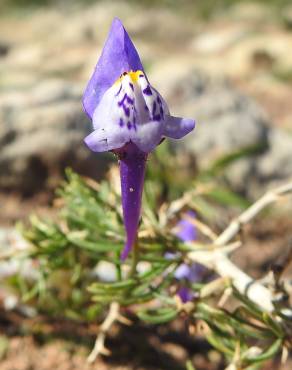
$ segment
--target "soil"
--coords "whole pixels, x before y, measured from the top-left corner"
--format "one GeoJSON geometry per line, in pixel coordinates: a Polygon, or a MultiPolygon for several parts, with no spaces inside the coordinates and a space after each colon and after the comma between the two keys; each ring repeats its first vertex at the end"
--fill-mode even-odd
{"type": "MultiPolygon", "coordinates": [[[[101,356],[92,364],[87,363],[86,358],[90,349],[89,342],[93,343],[94,337],[83,334],[75,341],[63,337],[75,335],[81,329],[71,326],[71,333],[59,332],[48,338],[36,335],[23,336],[18,334],[13,335],[13,325],[6,329],[7,347],[4,351],[0,349],[2,353],[1,370],[81,370],[108,370],[112,369],[121,370],[184,370],[187,360],[191,360],[196,370],[224,370],[226,365],[222,357],[216,352],[201,338],[195,338],[188,335],[183,320],[178,320],[170,325],[157,327],[146,326],[138,323],[129,327],[115,325],[107,339],[107,345],[113,352],[108,356],[101,356]]],[[[280,366],[280,359],[276,358],[264,365],[263,370],[286,370],[291,369],[292,361],[280,366]]]]}

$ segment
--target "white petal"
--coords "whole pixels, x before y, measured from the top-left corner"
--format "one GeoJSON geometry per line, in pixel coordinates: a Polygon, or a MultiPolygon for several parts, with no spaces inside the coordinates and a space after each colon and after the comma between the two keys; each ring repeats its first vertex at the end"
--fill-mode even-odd
{"type": "Polygon", "coordinates": [[[92,120],[94,129],[105,128],[105,123],[116,118],[118,123],[118,113],[119,115],[118,109],[116,104],[114,104],[116,100],[115,95],[117,90],[117,86],[112,86],[111,88],[106,91],[99,104],[96,108],[93,114],[92,120]],[[116,112],[114,110],[115,108],[116,112]]]}
{"type": "Polygon", "coordinates": [[[178,117],[169,116],[168,118],[167,116],[164,126],[163,135],[175,139],[179,139],[186,135],[194,129],[195,125],[195,121],[191,119],[180,118],[178,117]]]}
{"type": "Polygon", "coordinates": [[[109,132],[103,129],[97,129],[87,136],[84,141],[89,148],[93,151],[98,152],[102,152],[120,148],[130,141],[130,139],[128,131],[124,129],[124,130],[117,129],[115,130],[109,130],[109,132]]]}
{"type": "Polygon", "coordinates": [[[93,151],[96,152],[100,152],[107,151],[108,149],[108,147],[106,135],[104,130],[103,129],[99,129],[94,131],[85,138],[84,141],[89,148],[93,151]]]}
{"type": "Polygon", "coordinates": [[[131,134],[131,141],[135,143],[139,148],[141,150],[146,153],[151,151],[158,145],[161,140],[162,136],[162,130],[163,126],[162,126],[161,122],[155,121],[151,121],[144,124],[137,125],[137,131],[131,134]]]}

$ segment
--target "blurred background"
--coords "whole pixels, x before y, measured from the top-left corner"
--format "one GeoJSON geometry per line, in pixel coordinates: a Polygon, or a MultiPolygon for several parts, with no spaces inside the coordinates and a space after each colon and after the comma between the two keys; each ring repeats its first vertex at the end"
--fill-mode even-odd
{"type": "MultiPolygon", "coordinates": [[[[81,96],[98,58],[112,21],[115,16],[121,19],[139,51],[150,81],[165,98],[173,114],[195,118],[197,122],[195,132],[180,142],[171,144],[171,149],[176,155],[181,167],[192,176],[208,168],[215,161],[225,156],[238,155],[239,159],[229,165],[222,175],[229,188],[249,200],[254,200],[268,188],[292,176],[292,0],[262,0],[255,1],[233,0],[165,0],[117,1],[0,0],[0,241],[7,237],[7,233],[16,221],[25,219],[32,210],[49,215],[54,191],[63,177],[65,168],[69,166],[79,173],[99,180],[104,177],[113,158],[109,155],[94,155],[83,145],[83,139],[91,130],[91,124],[82,109],[81,96]]],[[[280,231],[277,226],[265,225],[262,236],[270,232],[268,239],[281,245],[290,238],[291,222],[286,218],[280,231]]],[[[258,262],[254,272],[276,256],[274,245],[264,240],[263,258],[258,262]]],[[[31,369],[20,356],[15,364],[9,356],[0,369],[31,369]]],[[[62,370],[77,368],[58,357],[59,349],[51,347],[46,356],[63,360],[62,370]]],[[[254,258],[252,244],[244,256],[246,265],[254,258]]],[[[177,356],[184,356],[182,349],[176,348],[177,356]]],[[[85,368],[77,357],[75,366],[85,368]]],[[[111,368],[99,363],[99,370],[111,368]]],[[[30,352],[31,345],[29,341],[24,344],[30,352]]],[[[171,354],[172,347],[163,349],[171,354]]],[[[19,341],[11,344],[18,348],[19,341]]],[[[50,363],[50,369],[58,365],[50,363]]],[[[207,369],[205,362],[201,368],[207,369]]],[[[1,242],[2,250],[6,243],[1,242]]]]}
{"type": "Polygon", "coordinates": [[[198,166],[202,168],[218,157],[235,150],[259,145],[262,150],[255,158],[238,161],[227,173],[228,180],[234,189],[252,197],[257,196],[263,185],[288,176],[292,171],[291,155],[292,151],[291,133],[292,121],[291,89],[292,77],[292,4],[289,0],[249,1],[215,0],[179,1],[79,1],[0,0],[0,173],[1,204],[6,204],[6,210],[0,217],[4,222],[17,219],[13,212],[26,212],[25,205],[38,195],[37,204],[48,201],[46,194],[54,189],[66,166],[71,166],[79,172],[95,178],[102,178],[111,156],[95,156],[86,149],[82,140],[91,129],[91,125],[81,108],[81,95],[94,68],[114,15],[121,18],[138,49],[152,84],[162,93],[174,114],[195,117],[198,123],[195,133],[176,145],[182,146],[190,153],[195,155],[198,166]],[[16,196],[21,196],[22,208],[14,206],[16,196]],[[39,196],[45,188],[44,196],[39,196]]]}
{"type": "MultiPolygon", "coordinates": [[[[79,1],[1,0],[0,49],[0,188],[4,193],[2,204],[6,204],[6,212],[0,217],[5,221],[16,219],[13,211],[23,211],[28,198],[35,197],[45,189],[46,193],[55,187],[66,166],[71,166],[79,172],[100,179],[103,175],[110,157],[92,155],[85,147],[82,140],[91,129],[89,121],[83,112],[80,101],[83,90],[93,70],[114,15],[120,17],[137,46],[152,83],[166,99],[173,113],[196,118],[198,123],[197,132],[184,141],[175,144],[177,149],[195,155],[199,167],[203,167],[218,157],[231,151],[259,144],[262,148],[261,155],[238,162],[228,173],[228,179],[234,189],[254,197],[265,183],[288,176],[292,171],[290,157],[292,153],[291,136],[292,107],[291,103],[292,59],[291,45],[292,37],[292,1],[271,0],[265,1],[198,0],[194,1],[79,1]],[[21,195],[22,209],[14,205],[16,195],[21,195]],[[6,196],[13,193],[13,197],[6,196]]],[[[37,204],[48,201],[45,195],[37,199],[37,204]]]]}

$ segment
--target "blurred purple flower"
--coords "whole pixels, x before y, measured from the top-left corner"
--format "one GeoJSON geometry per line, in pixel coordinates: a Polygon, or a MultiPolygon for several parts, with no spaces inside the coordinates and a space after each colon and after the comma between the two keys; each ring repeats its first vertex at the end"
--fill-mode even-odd
{"type": "MultiPolygon", "coordinates": [[[[174,274],[175,278],[183,283],[183,281],[190,283],[194,283],[200,281],[202,277],[206,270],[206,268],[198,263],[194,263],[190,265],[183,263],[179,265],[174,274]]],[[[196,217],[196,214],[192,211],[188,211],[186,214],[189,219],[183,219],[178,222],[176,226],[176,236],[185,243],[195,241],[197,238],[197,231],[195,225],[191,221],[191,219],[196,217]]],[[[193,299],[194,293],[186,285],[181,285],[177,293],[181,299],[184,303],[193,299]]]]}
{"type": "Polygon", "coordinates": [[[177,230],[175,234],[178,238],[184,242],[191,242],[196,240],[197,238],[197,232],[196,228],[190,219],[195,219],[196,215],[194,211],[189,211],[185,214],[189,219],[184,218],[179,221],[176,226],[176,230],[177,230]]]}
{"type": "Polygon", "coordinates": [[[194,129],[195,124],[194,120],[175,117],[171,116],[166,103],[159,93],[150,85],[135,47],[119,19],[115,18],[112,24],[110,32],[92,76],[88,84],[83,97],[83,107],[93,123],[94,131],[85,138],[85,142],[90,149],[96,152],[113,151],[119,156],[120,164],[121,185],[123,213],[127,239],[122,255],[122,259],[126,258],[136,240],[141,208],[141,203],[147,155],[159,144],[164,137],[169,137],[175,139],[180,139],[194,129]]]}

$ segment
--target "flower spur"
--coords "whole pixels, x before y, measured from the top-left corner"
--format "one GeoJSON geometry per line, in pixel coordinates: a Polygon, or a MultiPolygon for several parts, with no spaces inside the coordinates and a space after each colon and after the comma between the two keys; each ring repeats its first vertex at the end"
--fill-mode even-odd
{"type": "Polygon", "coordinates": [[[85,142],[91,150],[97,152],[112,151],[117,154],[120,160],[121,193],[124,222],[127,238],[121,259],[125,259],[136,241],[141,209],[141,203],[144,180],[146,160],[149,153],[166,137],[177,139],[181,138],[193,130],[195,124],[194,120],[175,117],[171,116],[166,103],[159,93],[150,85],[137,52],[130,38],[120,20],[116,18],[113,22],[109,35],[97,64],[83,96],[83,107],[93,123],[94,131],[85,138],[85,142]]]}

